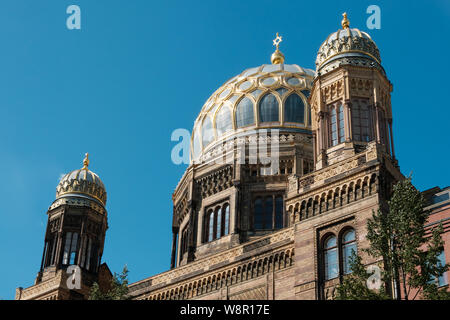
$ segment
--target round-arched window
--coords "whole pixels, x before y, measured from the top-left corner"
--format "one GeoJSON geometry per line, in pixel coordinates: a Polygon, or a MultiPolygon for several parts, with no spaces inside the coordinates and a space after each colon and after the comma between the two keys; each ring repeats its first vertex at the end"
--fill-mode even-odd
{"type": "Polygon", "coordinates": [[[238,103],[235,114],[236,122],[236,127],[238,128],[254,124],[255,120],[254,113],[253,103],[249,98],[245,97],[238,103]]]}
{"type": "Polygon", "coordinates": [[[286,99],[284,108],[285,118],[285,122],[305,123],[304,122],[305,106],[303,100],[297,94],[293,93],[286,99]]]}
{"type": "Polygon", "coordinates": [[[231,130],[232,130],[232,121],[231,112],[229,108],[225,104],[219,111],[216,116],[215,123],[216,123],[216,127],[217,135],[221,135],[231,130]]]}
{"type": "Polygon", "coordinates": [[[202,141],[203,147],[205,147],[214,140],[214,134],[210,117],[206,116],[204,120],[202,126],[202,141]]]}
{"type": "Polygon", "coordinates": [[[274,122],[279,121],[279,104],[277,99],[274,95],[269,93],[264,96],[261,100],[259,106],[259,114],[260,122],[274,122]]]}
{"type": "Polygon", "coordinates": [[[343,234],[342,239],[342,243],[343,265],[343,270],[344,274],[348,274],[351,273],[350,260],[353,251],[354,251],[356,255],[357,250],[355,234],[355,233],[354,229],[349,229],[343,234]]]}
{"type": "Polygon", "coordinates": [[[336,236],[332,235],[325,240],[324,245],[324,255],[325,279],[328,280],[338,277],[339,270],[338,259],[338,254],[336,236]]]}

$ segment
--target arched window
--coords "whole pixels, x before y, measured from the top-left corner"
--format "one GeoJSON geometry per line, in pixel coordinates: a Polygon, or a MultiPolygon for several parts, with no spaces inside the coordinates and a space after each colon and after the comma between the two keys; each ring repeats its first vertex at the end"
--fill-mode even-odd
{"type": "Polygon", "coordinates": [[[229,205],[227,204],[225,204],[223,208],[224,214],[224,235],[228,235],[229,233],[230,213],[229,215],[229,205]]]}
{"type": "Polygon", "coordinates": [[[205,228],[204,241],[209,242],[220,238],[229,234],[230,224],[230,207],[228,203],[224,204],[216,207],[214,211],[211,209],[207,211],[205,223],[205,228]]]}
{"type": "Polygon", "coordinates": [[[208,238],[207,236],[208,241],[210,241],[214,240],[214,211],[210,210],[207,215],[208,219],[208,238]]]}
{"type": "Polygon", "coordinates": [[[277,98],[272,94],[269,93],[264,96],[261,100],[259,106],[259,116],[260,122],[274,122],[279,121],[279,106],[277,98]]]}
{"type": "Polygon", "coordinates": [[[286,99],[284,107],[284,112],[285,122],[305,123],[304,118],[305,107],[303,101],[297,94],[293,93],[286,99]]]}
{"type": "Polygon", "coordinates": [[[225,105],[224,104],[217,114],[215,119],[217,135],[221,135],[231,130],[232,130],[232,123],[231,112],[229,107],[225,105]]]}
{"type": "Polygon", "coordinates": [[[188,251],[188,226],[185,226],[181,234],[180,254],[181,259],[182,258],[184,254],[188,251]]]}
{"type": "Polygon", "coordinates": [[[344,116],[343,107],[340,103],[338,106],[332,106],[330,112],[330,118],[331,146],[334,146],[338,144],[343,143],[345,139],[344,134],[344,116]]]}
{"type": "Polygon", "coordinates": [[[215,238],[217,239],[221,237],[222,231],[222,207],[221,209],[220,207],[216,209],[216,231],[215,238]]]}
{"type": "Polygon", "coordinates": [[[253,103],[249,98],[245,97],[238,103],[235,114],[236,122],[236,127],[238,128],[254,124],[255,120],[254,115],[254,110],[253,103]]]}
{"type": "Polygon", "coordinates": [[[351,273],[350,260],[353,250],[356,254],[357,247],[356,245],[355,230],[351,229],[345,232],[342,237],[342,241],[343,269],[344,274],[348,274],[351,273]]]}
{"type": "Polygon", "coordinates": [[[208,116],[203,120],[202,129],[202,141],[203,147],[206,147],[208,144],[214,140],[214,134],[211,120],[209,116],[208,116]]]}
{"type": "Polygon", "coordinates": [[[323,246],[324,254],[324,262],[325,276],[325,280],[333,279],[337,277],[339,272],[338,265],[338,254],[336,237],[334,235],[330,235],[324,242],[324,248],[323,246]]]}

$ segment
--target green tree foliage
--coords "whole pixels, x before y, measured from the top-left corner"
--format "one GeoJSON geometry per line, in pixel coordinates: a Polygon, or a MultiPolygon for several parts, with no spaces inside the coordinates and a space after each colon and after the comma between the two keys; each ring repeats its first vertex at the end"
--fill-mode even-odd
{"type": "Polygon", "coordinates": [[[122,271],[120,274],[113,273],[115,274],[111,280],[110,288],[105,293],[101,290],[97,282],[94,283],[91,289],[90,294],[89,300],[127,300],[128,288],[128,275],[129,271],[125,265],[122,271]]]}
{"type": "Polygon", "coordinates": [[[424,299],[450,299],[450,294],[446,291],[447,287],[439,288],[434,280],[449,269],[449,264],[439,266],[438,257],[442,250],[444,244],[440,235],[443,231],[442,226],[437,227],[432,230],[431,237],[426,235],[424,227],[429,213],[424,211],[425,201],[421,193],[411,184],[411,178],[407,178],[394,186],[392,198],[388,202],[388,211],[379,210],[373,213],[372,218],[368,220],[367,227],[368,231],[367,235],[370,245],[365,251],[372,257],[381,258],[383,265],[382,279],[386,286],[374,297],[372,291],[363,289],[368,277],[360,257],[353,259],[353,274],[345,278],[342,284],[337,290],[338,299],[376,299],[380,297],[387,297],[385,292],[391,292],[391,287],[396,288],[392,295],[399,299],[411,300],[420,297],[424,299]]]}
{"type": "Polygon", "coordinates": [[[367,282],[374,272],[371,273],[367,271],[361,260],[363,259],[353,251],[351,257],[350,255],[349,263],[352,273],[347,276],[341,285],[337,287],[336,300],[384,300],[389,299],[389,295],[386,294],[384,288],[381,288],[381,290],[377,291],[372,290],[367,287],[367,282]]]}

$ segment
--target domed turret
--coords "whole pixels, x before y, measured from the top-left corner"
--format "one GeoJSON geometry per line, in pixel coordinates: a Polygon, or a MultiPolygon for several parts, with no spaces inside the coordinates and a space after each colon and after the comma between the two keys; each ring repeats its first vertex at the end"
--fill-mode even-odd
{"type": "Polygon", "coordinates": [[[75,170],[63,176],[56,189],[56,199],[73,196],[90,198],[99,201],[105,207],[107,197],[104,185],[98,175],[88,169],[89,163],[89,154],[87,153],[83,162],[83,166],[81,169],[75,170]]]}
{"type": "Polygon", "coordinates": [[[379,51],[375,43],[367,33],[355,28],[349,28],[350,22],[347,17],[347,13],[343,13],[342,28],[331,34],[327,38],[322,44],[319,49],[316,60],[316,72],[329,71],[337,67],[341,63],[366,66],[373,65],[381,68],[381,60],[379,51]]]}

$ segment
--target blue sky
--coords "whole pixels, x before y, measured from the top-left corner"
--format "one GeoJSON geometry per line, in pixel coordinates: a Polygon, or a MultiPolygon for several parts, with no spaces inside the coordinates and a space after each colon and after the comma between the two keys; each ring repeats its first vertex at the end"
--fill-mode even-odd
{"type": "Polygon", "coordinates": [[[270,62],[273,35],[278,31],[285,39],[280,48],[286,56],[286,62],[313,69],[317,50],[328,34],[339,29],[342,12],[347,11],[352,26],[369,32],[379,47],[383,64],[394,87],[392,95],[395,148],[403,174],[413,172],[415,185],[422,190],[436,186],[450,186],[448,121],[450,116],[448,100],[450,1],[442,1],[211,1],[81,0],[1,0],[0,5],[0,164],[2,170],[0,222],[0,299],[13,299],[16,286],[31,286],[40,266],[47,218],[46,213],[55,196],[55,189],[61,174],[80,168],[85,151],[91,154],[90,169],[100,175],[107,188],[109,226],[103,258],[114,272],[128,264],[132,282],[169,269],[170,258],[172,202],[170,196],[187,166],[171,163],[171,132],[178,128],[190,129],[204,102],[222,83],[245,69],[270,62]],[[81,7],[82,30],[67,30],[66,25],[66,8],[73,3],[81,7]],[[381,30],[366,30],[366,7],[376,3],[381,9],[381,30]]]}

